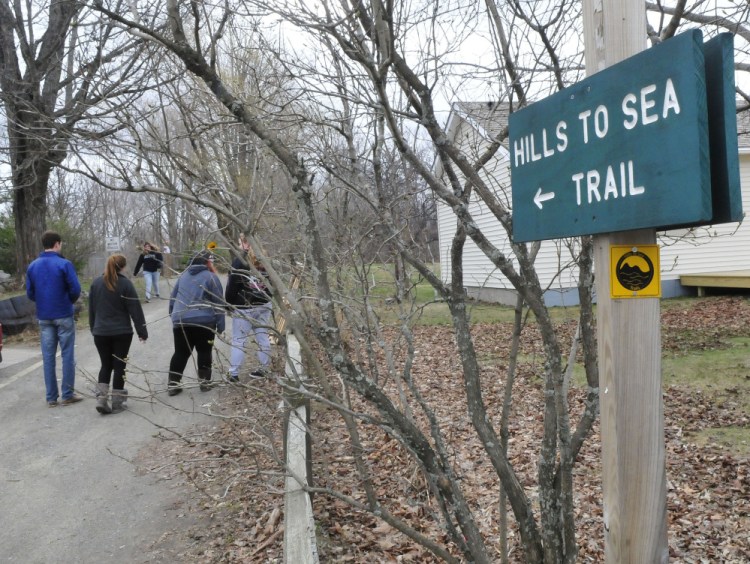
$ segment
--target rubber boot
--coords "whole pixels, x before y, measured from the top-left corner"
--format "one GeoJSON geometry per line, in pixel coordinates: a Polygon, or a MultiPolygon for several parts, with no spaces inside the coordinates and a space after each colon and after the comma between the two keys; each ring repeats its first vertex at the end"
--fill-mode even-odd
{"type": "Polygon", "coordinates": [[[112,389],[112,413],[117,413],[121,412],[125,409],[124,405],[123,405],[127,398],[127,390],[120,390],[112,389]]]}
{"type": "Polygon", "coordinates": [[[97,388],[96,395],[97,401],[96,410],[101,414],[109,414],[113,412],[108,402],[109,390],[109,384],[105,383],[97,383],[97,388]]]}
{"type": "Polygon", "coordinates": [[[211,368],[198,368],[198,375],[200,382],[200,390],[203,392],[209,391],[212,387],[211,379],[212,373],[211,368]]]}

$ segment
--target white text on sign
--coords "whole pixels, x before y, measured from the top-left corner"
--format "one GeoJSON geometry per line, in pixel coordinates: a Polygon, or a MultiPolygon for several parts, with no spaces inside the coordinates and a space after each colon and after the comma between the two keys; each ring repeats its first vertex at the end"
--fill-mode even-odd
{"type": "MultiPolygon", "coordinates": [[[[639,125],[645,126],[679,115],[681,110],[673,80],[669,77],[661,88],[655,84],[646,85],[636,93],[629,93],[624,96],[620,105],[622,117],[622,126],[627,130],[632,130],[639,125]]],[[[568,134],[568,123],[562,119],[552,128],[542,128],[540,132],[524,135],[513,141],[514,166],[518,168],[566,151],[570,145],[568,134]]],[[[586,110],[578,114],[581,139],[585,145],[595,138],[602,139],[610,132],[609,110],[606,105],[600,105],[593,110],[586,110]]]]}
{"type": "Polygon", "coordinates": [[[607,166],[603,184],[601,174],[596,170],[590,170],[585,173],[577,173],[571,176],[576,188],[576,202],[578,206],[582,206],[582,184],[585,177],[585,192],[588,204],[621,197],[641,195],[645,193],[645,187],[635,185],[633,160],[619,163],[619,176],[611,166],[607,166]]]}

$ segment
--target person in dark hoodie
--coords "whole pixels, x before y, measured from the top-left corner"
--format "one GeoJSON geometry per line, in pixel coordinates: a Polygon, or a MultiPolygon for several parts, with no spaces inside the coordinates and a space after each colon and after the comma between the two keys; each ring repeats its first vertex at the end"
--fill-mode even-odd
{"type": "Polygon", "coordinates": [[[26,275],[26,289],[27,297],[36,303],[36,313],[40,328],[40,337],[47,402],[49,407],[57,407],[60,393],[56,375],[56,355],[58,343],[61,349],[62,365],[61,406],[69,405],[81,401],[82,397],[76,394],[74,389],[75,379],[75,333],[74,304],[81,294],[81,287],[73,264],[61,255],[62,239],[58,232],[46,231],[42,236],[41,240],[44,251],[28,267],[26,275]]]}
{"type": "Polygon", "coordinates": [[[271,348],[269,336],[269,324],[272,312],[271,295],[267,282],[265,269],[252,253],[246,239],[242,238],[238,241],[243,254],[241,258],[235,258],[232,263],[226,290],[226,302],[231,306],[232,316],[232,345],[228,378],[233,382],[239,382],[239,371],[245,357],[245,348],[248,337],[252,333],[258,347],[257,354],[259,365],[250,375],[257,378],[267,376],[271,358],[271,348]]]}
{"type": "Polygon", "coordinates": [[[98,377],[96,410],[102,414],[118,413],[123,411],[123,405],[127,398],[127,392],[124,388],[124,378],[126,361],[133,338],[133,324],[141,342],[146,342],[148,335],[144,314],[134,284],[122,274],[127,265],[126,257],[120,254],[116,254],[109,257],[105,266],[104,274],[93,281],[89,295],[89,325],[101,362],[101,366],[98,377]],[[108,401],[110,380],[112,384],[111,407],[108,401]]]}
{"type": "Polygon", "coordinates": [[[142,266],[145,283],[145,294],[147,304],[150,300],[153,287],[155,297],[160,298],[159,283],[159,277],[163,264],[163,256],[153,244],[146,242],[143,246],[143,252],[140,254],[134,269],[133,276],[137,276],[142,266]]]}
{"type": "Polygon", "coordinates": [[[174,346],[175,350],[170,362],[168,381],[168,393],[171,397],[182,392],[181,382],[184,370],[191,356],[193,349],[197,351],[197,368],[201,391],[208,391],[211,387],[213,342],[216,333],[224,333],[225,327],[223,288],[213,264],[213,255],[207,251],[201,251],[192,260],[189,266],[177,280],[170,297],[169,311],[173,325],[174,346]]]}

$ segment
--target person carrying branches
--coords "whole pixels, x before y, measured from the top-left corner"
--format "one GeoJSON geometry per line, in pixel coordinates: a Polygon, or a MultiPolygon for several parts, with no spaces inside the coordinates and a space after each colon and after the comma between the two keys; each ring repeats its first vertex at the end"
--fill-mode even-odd
{"type": "Polygon", "coordinates": [[[257,356],[259,366],[250,373],[255,379],[267,376],[271,360],[271,348],[269,334],[269,325],[272,313],[271,292],[267,278],[266,270],[253,253],[246,239],[241,236],[239,243],[242,256],[233,259],[227,285],[225,297],[227,304],[231,306],[232,326],[232,346],[230,356],[229,381],[238,382],[240,368],[244,361],[248,337],[252,334],[258,347],[257,356]]]}

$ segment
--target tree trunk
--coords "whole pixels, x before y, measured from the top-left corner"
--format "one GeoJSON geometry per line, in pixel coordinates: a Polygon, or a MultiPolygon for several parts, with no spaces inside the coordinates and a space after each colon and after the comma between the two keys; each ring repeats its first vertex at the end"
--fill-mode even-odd
{"type": "Polygon", "coordinates": [[[46,198],[48,181],[51,168],[49,164],[37,162],[27,166],[23,164],[15,170],[21,169],[13,178],[13,207],[15,215],[17,262],[17,272],[19,276],[24,275],[28,264],[37,256],[41,249],[41,237],[46,228],[47,203],[46,198]]]}
{"type": "Polygon", "coordinates": [[[64,159],[67,140],[55,126],[56,103],[60,88],[65,39],[73,18],[83,7],[76,2],[51,2],[48,8],[48,27],[46,31],[29,24],[28,28],[40,32],[40,40],[25,36],[27,23],[24,19],[24,11],[18,3],[13,10],[9,2],[3,0],[0,4],[0,87],[7,125],[13,183],[13,200],[17,238],[17,274],[22,277],[28,264],[39,251],[41,235],[45,228],[47,205],[47,187],[51,169],[64,159]]]}
{"type": "Polygon", "coordinates": [[[55,132],[46,125],[47,118],[36,112],[20,109],[16,104],[6,104],[12,173],[13,199],[16,233],[16,263],[18,276],[23,276],[29,263],[37,256],[41,249],[41,236],[46,228],[48,183],[52,169],[62,161],[66,152],[58,147],[60,142],[55,136],[55,132]]]}

